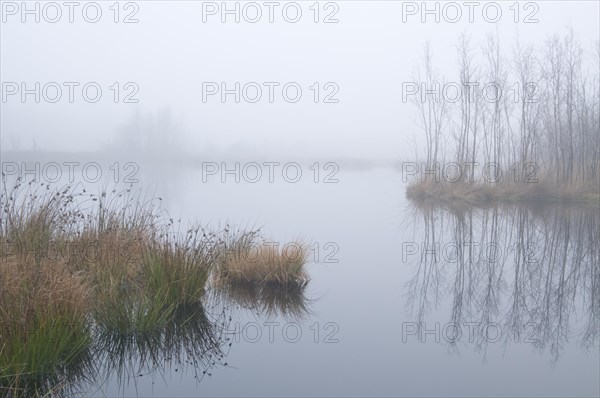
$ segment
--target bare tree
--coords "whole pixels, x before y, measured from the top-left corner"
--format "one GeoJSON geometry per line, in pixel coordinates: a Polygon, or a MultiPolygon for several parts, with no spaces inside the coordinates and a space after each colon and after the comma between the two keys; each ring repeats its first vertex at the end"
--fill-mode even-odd
{"type": "Polygon", "coordinates": [[[440,86],[443,86],[444,82],[440,81],[440,77],[433,67],[430,43],[428,42],[425,46],[423,59],[424,67],[423,72],[419,71],[415,77],[415,81],[424,83],[425,91],[433,93],[433,95],[426,94],[421,90],[422,95],[413,97],[413,101],[419,111],[421,127],[425,133],[426,139],[426,165],[429,170],[434,169],[440,160],[441,142],[441,136],[446,123],[447,113],[447,103],[440,98],[440,86]]]}

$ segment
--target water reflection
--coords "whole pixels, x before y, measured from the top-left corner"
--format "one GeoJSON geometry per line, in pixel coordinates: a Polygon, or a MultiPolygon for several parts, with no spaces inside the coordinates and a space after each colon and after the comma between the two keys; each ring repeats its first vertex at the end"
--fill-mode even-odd
{"type": "Polygon", "coordinates": [[[116,381],[123,393],[130,383],[136,384],[139,377],[156,374],[162,377],[173,369],[179,372],[193,372],[195,378],[200,381],[216,367],[225,365],[224,359],[231,345],[228,333],[230,318],[226,308],[221,308],[220,312],[214,311],[215,307],[208,312],[200,302],[175,308],[172,320],[162,328],[149,333],[125,333],[98,326],[95,338],[97,342],[96,352],[97,360],[100,365],[98,369],[98,376],[107,381],[116,381]]]}
{"type": "Polygon", "coordinates": [[[310,308],[311,300],[307,299],[306,290],[308,283],[294,284],[290,284],[283,286],[264,284],[260,286],[247,283],[237,283],[233,284],[228,284],[226,288],[217,288],[215,293],[221,300],[255,312],[260,316],[265,316],[269,318],[280,316],[289,319],[299,320],[305,318],[311,313],[310,308]]]}
{"type": "Polygon", "coordinates": [[[226,288],[216,288],[205,296],[203,302],[179,306],[169,313],[169,321],[154,329],[141,331],[133,326],[129,328],[116,328],[97,320],[93,320],[89,332],[90,346],[80,357],[75,358],[57,372],[49,374],[32,384],[30,390],[14,392],[18,395],[80,396],[85,395],[130,394],[133,389],[137,395],[141,394],[137,387],[148,384],[147,376],[153,380],[158,376],[163,379],[175,373],[192,374],[198,383],[218,369],[228,366],[226,359],[240,330],[232,327],[232,320],[236,315],[232,307],[239,306],[253,311],[262,317],[282,316],[299,320],[309,313],[306,294],[306,284],[284,288],[266,285],[258,287],[251,285],[233,285],[226,288]]]}
{"type": "Polygon", "coordinates": [[[101,364],[96,371],[101,382],[95,381],[94,386],[101,385],[111,386],[111,393],[117,385],[120,392],[124,394],[132,383],[136,390],[143,377],[148,375],[164,377],[175,372],[186,374],[193,374],[198,383],[218,368],[228,366],[226,358],[240,330],[232,327],[232,319],[236,317],[235,306],[250,309],[262,317],[281,316],[298,320],[309,313],[306,294],[307,284],[283,288],[267,285],[235,284],[226,288],[214,286],[206,296],[204,305],[200,303],[178,307],[172,321],[163,328],[152,333],[139,333],[126,334],[98,326],[95,334],[97,362],[101,364]]]}
{"type": "Polygon", "coordinates": [[[24,381],[14,381],[12,374],[0,372],[0,396],[9,398],[12,397],[29,397],[38,396],[43,397],[66,396],[81,396],[85,394],[86,388],[81,386],[93,384],[96,366],[95,359],[91,350],[86,349],[65,361],[64,361],[50,372],[34,375],[27,374],[23,376],[24,381]],[[12,381],[19,386],[17,388],[10,382],[12,381]]]}
{"type": "MultiPolygon", "coordinates": [[[[414,273],[407,285],[407,304],[411,315],[415,318],[419,336],[430,328],[424,320],[432,311],[451,301],[446,332],[458,325],[471,325],[474,329],[471,342],[485,354],[489,343],[529,342],[541,352],[548,350],[555,361],[559,358],[566,344],[574,340],[587,349],[598,345],[600,330],[600,245],[599,214],[596,208],[558,207],[542,207],[444,208],[425,204],[413,205],[414,223],[418,230],[423,230],[422,239],[403,243],[403,259],[414,265],[414,273]],[[494,325],[494,336],[490,337],[489,325],[494,325]],[[502,339],[496,339],[497,331],[502,331],[502,339]]],[[[457,349],[455,338],[446,339],[452,349],[457,349]]]]}

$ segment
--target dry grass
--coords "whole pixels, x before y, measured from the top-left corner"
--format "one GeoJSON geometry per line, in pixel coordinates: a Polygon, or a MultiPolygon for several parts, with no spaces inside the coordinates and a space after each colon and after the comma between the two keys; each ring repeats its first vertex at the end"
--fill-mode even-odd
{"type": "Polygon", "coordinates": [[[211,274],[215,268],[219,281],[257,283],[261,286],[272,285],[304,285],[309,278],[303,268],[308,250],[304,245],[281,250],[264,247],[253,253],[250,249],[256,240],[256,232],[239,231],[232,235],[227,225],[221,233],[210,233],[199,227],[192,227],[183,234],[154,201],[133,195],[130,191],[94,194],[73,191],[68,187],[57,190],[43,184],[22,184],[18,181],[9,191],[4,180],[0,194],[0,341],[0,395],[16,396],[43,395],[69,384],[65,374],[67,366],[83,369],[82,361],[93,348],[95,335],[118,336],[126,341],[165,332],[184,308],[200,307],[211,274]]]}
{"type": "Polygon", "coordinates": [[[217,280],[221,283],[242,283],[276,285],[302,285],[308,282],[309,278],[304,267],[308,257],[308,249],[306,245],[300,244],[289,244],[280,248],[263,242],[258,244],[226,251],[220,260],[217,272],[217,280]]]}
{"type": "Polygon", "coordinates": [[[0,259],[0,293],[0,335],[4,337],[17,334],[25,335],[27,331],[32,330],[37,323],[50,321],[59,317],[69,319],[77,323],[82,323],[88,310],[90,302],[90,286],[89,281],[83,273],[72,270],[63,260],[44,260],[40,263],[36,262],[33,256],[12,256],[0,259]]]}
{"type": "Polygon", "coordinates": [[[19,257],[11,256],[0,258],[0,344],[0,389],[10,386],[9,391],[20,391],[24,395],[38,393],[47,375],[55,374],[65,367],[67,362],[71,362],[84,355],[90,343],[86,317],[91,303],[90,284],[85,275],[70,268],[65,261],[45,259],[39,262],[33,255],[24,255],[19,257]]]}
{"type": "Polygon", "coordinates": [[[33,182],[24,185],[18,180],[10,190],[4,180],[0,194],[0,281],[0,391],[4,394],[17,396],[33,394],[44,394],[65,381],[64,377],[56,379],[67,366],[86,353],[91,344],[91,315],[108,300],[101,300],[102,294],[122,288],[122,282],[134,284],[139,277],[144,246],[154,231],[151,206],[132,206],[134,198],[123,193],[92,195],[74,192],[68,187],[57,189],[33,182]]]}
{"type": "Polygon", "coordinates": [[[457,182],[458,183],[425,181],[414,181],[407,186],[406,194],[407,198],[417,201],[431,201],[441,203],[462,203],[466,205],[483,206],[501,203],[521,203],[525,204],[540,203],[575,203],[598,206],[600,202],[600,195],[597,186],[563,186],[559,187],[554,184],[542,181],[535,183],[501,183],[497,184],[457,182]]]}
{"type": "Polygon", "coordinates": [[[268,316],[276,316],[280,315],[297,319],[306,316],[309,312],[305,291],[309,280],[305,267],[308,256],[308,248],[305,244],[293,243],[280,247],[263,241],[255,234],[243,235],[234,238],[235,244],[229,245],[220,258],[214,274],[215,291],[220,298],[268,316]]]}

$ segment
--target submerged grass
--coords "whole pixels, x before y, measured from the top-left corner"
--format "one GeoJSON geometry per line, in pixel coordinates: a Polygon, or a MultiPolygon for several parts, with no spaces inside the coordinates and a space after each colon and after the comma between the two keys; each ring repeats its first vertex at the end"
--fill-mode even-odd
{"type": "Polygon", "coordinates": [[[16,182],[10,190],[3,178],[0,196],[0,356],[0,395],[8,397],[53,394],[68,386],[76,372],[67,372],[70,368],[85,369],[91,355],[105,348],[107,340],[136,345],[139,351],[157,355],[148,345],[162,347],[167,337],[183,336],[187,342],[203,342],[203,350],[210,351],[207,345],[214,340],[201,303],[211,280],[230,283],[244,282],[257,285],[256,290],[268,285],[305,285],[308,279],[303,267],[307,251],[303,245],[286,251],[258,249],[256,261],[248,261],[247,257],[257,240],[257,232],[240,231],[233,235],[227,225],[224,231],[212,233],[196,226],[181,233],[153,199],[145,199],[129,190],[95,195],[65,187],[58,190],[44,184],[16,182]],[[191,336],[184,331],[191,325],[196,325],[191,336]]]}

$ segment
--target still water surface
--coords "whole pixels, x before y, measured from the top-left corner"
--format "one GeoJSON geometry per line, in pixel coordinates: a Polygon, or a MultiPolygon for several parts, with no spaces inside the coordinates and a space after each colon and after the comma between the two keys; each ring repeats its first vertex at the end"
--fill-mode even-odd
{"type": "Polygon", "coordinates": [[[338,183],[323,184],[306,177],[299,182],[222,183],[217,177],[204,183],[199,170],[145,176],[144,186],[156,186],[156,192],[174,219],[197,220],[208,226],[229,224],[245,227],[260,227],[263,235],[282,244],[299,239],[311,244],[310,283],[305,291],[289,297],[255,297],[243,291],[226,298],[213,294],[206,298],[202,312],[183,327],[170,331],[158,350],[136,342],[107,342],[99,374],[81,388],[90,396],[306,396],[310,395],[363,396],[435,395],[470,396],[528,395],[547,396],[596,396],[600,395],[599,312],[600,283],[598,209],[535,208],[447,209],[411,205],[405,198],[401,175],[389,167],[337,173],[338,183]]]}

